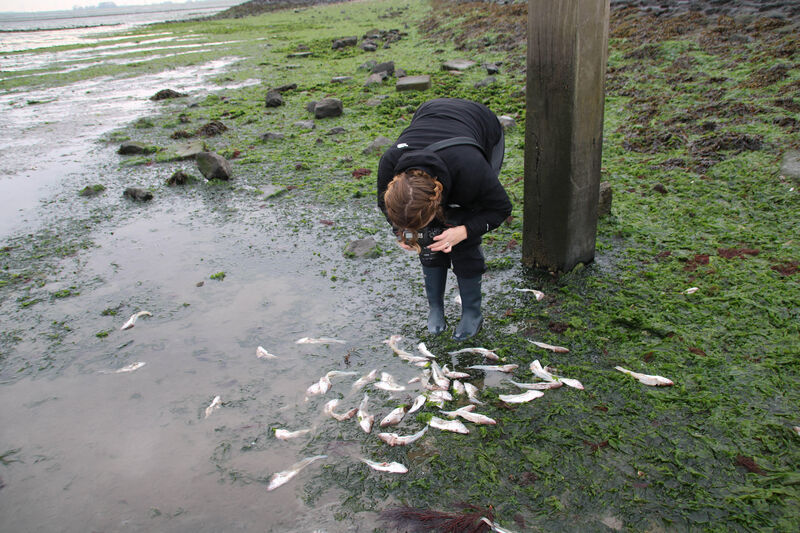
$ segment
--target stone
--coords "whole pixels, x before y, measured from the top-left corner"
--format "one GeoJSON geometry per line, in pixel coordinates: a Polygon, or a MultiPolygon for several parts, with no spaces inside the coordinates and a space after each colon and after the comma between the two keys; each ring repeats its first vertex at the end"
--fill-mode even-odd
{"type": "Polygon", "coordinates": [[[449,60],[442,64],[442,70],[449,70],[462,71],[466,70],[477,64],[473,61],[464,59],[455,59],[453,60],[449,60]]]}
{"type": "Polygon", "coordinates": [[[379,73],[375,73],[371,74],[365,81],[364,86],[367,87],[380,84],[383,82],[386,77],[384,72],[379,73]]]}
{"type": "Polygon", "coordinates": [[[178,160],[179,159],[188,159],[193,158],[200,153],[206,151],[205,143],[199,140],[186,143],[177,144],[173,149],[178,160]]]}
{"type": "Polygon", "coordinates": [[[353,46],[357,44],[358,40],[357,36],[352,36],[336,39],[332,43],[332,49],[336,50],[337,49],[353,46]]]}
{"type": "Polygon", "coordinates": [[[165,182],[167,186],[185,185],[191,181],[192,181],[192,177],[184,172],[180,170],[178,170],[171,175],[165,182]]]}
{"type": "Polygon", "coordinates": [[[606,181],[600,182],[600,188],[598,204],[598,217],[602,217],[611,213],[612,199],[612,191],[610,182],[606,181]]]}
{"type": "Polygon", "coordinates": [[[332,128],[326,132],[326,135],[336,135],[344,133],[346,133],[346,129],[344,127],[339,126],[332,128]]]}
{"type": "Polygon", "coordinates": [[[281,133],[271,132],[267,132],[261,136],[261,139],[265,141],[276,140],[280,140],[285,138],[285,135],[281,133]]]}
{"type": "Polygon", "coordinates": [[[314,112],[315,118],[323,118],[340,116],[343,112],[343,104],[341,100],[334,98],[324,98],[319,100],[314,107],[314,112]]]}
{"type": "Polygon", "coordinates": [[[361,43],[360,48],[361,48],[365,51],[369,52],[373,52],[377,50],[378,46],[376,43],[370,40],[365,40],[361,43]]]}
{"type": "Polygon", "coordinates": [[[284,104],[284,102],[281,94],[279,91],[272,89],[267,92],[265,99],[265,103],[266,107],[278,107],[284,104]]]}
{"type": "Polygon", "coordinates": [[[284,84],[273,89],[274,90],[280,93],[281,93],[292,90],[296,90],[298,86],[297,85],[296,83],[291,83],[289,84],[284,84]]]}
{"type": "Polygon", "coordinates": [[[312,55],[312,52],[308,51],[300,51],[302,52],[297,52],[291,53],[286,56],[289,58],[299,58],[308,57],[312,55]]]}
{"type": "Polygon", "coordinates": [[[175,91],[171,89],[164,89],[159,91],[154,95],[150,99],[154,101],[160,101],[160,100],[176,98],[189,96],[188,94],[175,91]]]}
{"type": "Polygon", "coordinates": [[[134,141],[124,141],[120,146],[117,153],[121,155],[131,155],[148,154],[152,153],[156,150],[142,143],[134,141]]]}
{"type": "Polygon", "coordinates": [[[400,68],[395,69],[395,73],[398,78],[407,76],[407,74],[405,70],[400,68]]]}
{"type": "Polygon", "coordinates": [[[210,137],[218,135],[224,132],[228,129],[226,125],[219,121],[212,121],[207,123],[197,130],[197,134],[210,137]]]}
{"type": "Polygon", "coordinates": [[[791,179],[800,185],[800,151],[796,150],[792,150],[785,153],[782,160],[780,170],[780,174],[785,177],[791,179]]]}
{"type": "Polygon", "coordinates": [[[317,103],[317,101],[310,101],[306,104],[305,108],[307,111],[313,113],[317,103]]]}
{"type": "Polygon", "coordinates": [[[384,136],[380,136],[373,141],[372,141],[368,147],[364,149],[362,153],[365,155],[376,154],[382,154],[388,146],[393,144],[392,140],[384,136]]]}
{"type": "Polygon", "coordinates": [[[504,115],[498,117],[499,121],[504,130],[512,129],[512,128],[516,127],[516,123],[513,117],[508,116],[504,115]]]}
{"type": "Polygon", "coordinates": [[[492,76],[489,76],[480,81],[475,83],[474,86],[477,89],[487,87],[497,82],[496,78],[492,76]]]}
{"type": "Polygon", "coordinates": [[[315,129],[316,125],[314,121],[312,120],[300,120],[302,121],[297,121],[293,123],[293,126],[302,129],[306,129],[311,130],[315,129]]]}
{"type": "Polygon", "coordinates": [[[393,61],[389,61],[387,62],[379,63],[375,65],[372,69],[372,73],[378,73],[385,72],[388,76],[392,76],[395,71],[395,66],[393,61]]]}
{"type": "Polygon", "coordinates": [[[214,179],[229,180],[232,174],[231,164],[225,158],[218,154],[213,152],[202,152],[196,155],[197,166],[203,176],[209,180],[214,179]]]}
{"type": "Polygon", "coordinates": [[[369,60],[357,67],[357,70],[365,70],[370,71],[377,65],[377,61],[373,60],[369,60]]]}
{"type": "Polygon", "coordinates": [[[101,184],[96,184],[91,186],[87,186],[80,191],[79,195],[83,197],[93,197],[97,196],[102,193],[106,190],[105,186],[101,184]]]}
{"type": "Polygon", "coordinates": [[[499,66],[495,63],[485,63],[481,66],[487,71],[487,74],[491,75],[495,75],[500,73],[500,71],[499,66]]]}
{"type": "Polygon", "coordinates": [[[331,79],[332,84],[333,83],[343,83],[351,80],[354,78],[351,76],[336,76],[331,79]]]}
{"type": "Polygon", "coordinates": [[[344,252],[345,257],[352,258],[374,258],[379,256],[380,254],[376,241],[371,236],[366,238],[352,241],[346,245],[344,252]]]}
{"type": "Polygon", "coordinates": [[[141,188],[133,187],[127,187],[123,193],[123,196],[133,201],[138,201],[143,202],[152,200],[153,196],[152,192],[146,190],[141,188]]]}
{"type": "Polygon", "coordinates": [[[431,79],[429,75],[421,75],[419,76],[407,76],[398,79],[396,83],[396,91],[413,90],[426,90],[431,88],[431,79]]]}

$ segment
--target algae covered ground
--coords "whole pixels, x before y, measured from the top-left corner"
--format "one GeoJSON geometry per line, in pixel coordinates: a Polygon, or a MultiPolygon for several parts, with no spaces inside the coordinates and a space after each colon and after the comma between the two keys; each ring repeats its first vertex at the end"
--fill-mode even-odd
{"type": "MultiPolygon", "coordinates": [[[[520,267],[524,165],[525,6],[390,0],[327,5],[244,18],[156,25],[120,37],[148,49],[128,52],[117,64],[86,65],[63,72],[19,72],[0,81],[0,88],[52,86],[105,76],[132,76],[224,60],[227,66],[213,81],[232,87],[203,97],[165,100],[157,112],[104,136],[109,147],[131,139],[153,147],[153,154],[120,157],[116,181],[97,199],[81,199],[80,218],[39,233],[14,237],[0,248],[0,299],[13,307],[20,325],[50,301],[92,290],[97,279],[58,284],[55,264],[93,246],[93,233],[118,216],[101,200],[133,180],[160,197],[191,196],[220,218],[264,206],[279,214],[276,223],[289,235],[313,234],[336,251],[350,239],[376,235],[389,229],[374,206],[378,154],[364,151],[380,135],[393,138],[406,127],[417,105],[433,97],[459,97],[477,100],[518,123],[506,132],[506,157],[501,179],[514,203],[513,217],[484,240],[490,267],[484,292],[485,327],[471,345],[492,348],[507,362],[519,364],[514,380],[533,381],[527,365],[536,359],[583,383],[585,391],[561,387],[530,403],[516,406],[499,401],[498,394],[517,392],[510,383],[487,376],[480,411],[498,420],[496,427],[473,426],[470,435],[431,432],[420,446],[391,448],[356,431],[327,428],[307,445],[310,456],[325,442],[358,439],[363,454],[409,465],[408,475],[389,477],[336,460],[303,481],[302,497],[310,506],[333,491],[341,500],[333,514],[346,532],[365,514],[402,506],[454,513],[464,501],[513,531],[797,531],[800,525],[800,389],[799,184],[779,172],[783,153],[800,147],[800,43],[790,21],[752,18],[708,17],[694,13],[656,19],[628,9],[612,12],[603,152],[603,179],[610,182],[614,194],[611,214],[599,220],[596,261],[567,273],[534,272],[520,267]],[[229,183],[204,182],[192,163],[175,158],[175,145],[195,139],[231,160],[235,178],[229,183]],[[431,74],[431,90],[396,92],[393,78],[365,88],[368,60],[390,61],[410,75],[431,74]],[[339,118],[316,120],[314,130],[294,123],[313,119],[305,104],[326,97],[341,98],[346,112],[339,118]],[[161,53],[142,36],[162,33],[198,46],[180,55],[161,53]],[[331,47],[333,39],[375,33],[378,51],[331,47]],[[673,387],[648,387],[613,369],[617,366],[673,379],[673,387]],[[458,75],[441,69],[442,62],[457,58],[473,59],[478,65],[458,75]],[[280,107],[265,107],[267,89],[293,83],[280,107]],[[178,169],[193,175],[194,181],[177,192],[163,181],[178,169]],[[531,339],[568,347],[569,353],[556,355],[533,346],[531,339]],[[487,77],[481,62],[501,65],[492,83],[475,86],[487,77]],[[537,288],[546,294],[542,302],[515,288],[537,288]],[[399,40],[385,39],[396,28],[399,40]]],[[[382,246],[379,254],[405,268],[393,271],[348,259],[308,267],[357,294],[376,274],[389,272],[380,322],[417,335],[438,355],[462,347],[445,336],[430,339],[424,332],[422,301],[411,307],[393,305],[393,297],[419,289],[415,268],[397,248],[382,246]]],[[[20,354],[34,333],[22,326],[2,332],[2,374],[6,382],[61,367],[58,361],[28,361],[20,354]]],[[[226,462],[239,436],[215,460],[227,483],[246,483],[226,462]]],[[[66,335],[63,324],[46,324],[36,333],[56,342],[66,335]]],[[[404,530],[389,519],[382,531],[404,530]]],[[[459,366],[481,362],[477,357],[457,360],[459,366]]]]}

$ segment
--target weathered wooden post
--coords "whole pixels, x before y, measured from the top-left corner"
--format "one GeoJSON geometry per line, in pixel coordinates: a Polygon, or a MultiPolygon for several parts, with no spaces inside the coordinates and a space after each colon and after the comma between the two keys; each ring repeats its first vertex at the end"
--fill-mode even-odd
{"type": "Polygon", "coordinates": [[[528,0],[527,94],[524,201],[523,242],[522,261],[527,266],[559,271],[569,271],[579,262],[589,262],[594,258],[596,237],[604,107],[604,79],[606,69],[610,0],[528,0]]]}

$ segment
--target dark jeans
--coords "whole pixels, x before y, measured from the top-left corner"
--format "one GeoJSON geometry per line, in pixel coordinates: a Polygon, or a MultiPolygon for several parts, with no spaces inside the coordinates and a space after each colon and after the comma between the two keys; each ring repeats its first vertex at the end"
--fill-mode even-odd
{"type": "MultiPolygon", "coordinates": [[[[452,265],[453,270],[457,277],[470,278],[482,275],[486,270],[485,259],[481,247],[482,237],[478,235],[469,237],[453,247],[451,253],[435,252],[420,253],[420,261],[423,266],[448,268],[452,265]]],[[[495,173],[494,177],[499,176],[504,157],[504,135],[501,130],[501,138],[492,150],[489,163],[495,173]]],[[[445,209],[445,226],[454,227],[462,224],[469,212],[460,208],[445,209]]]]}

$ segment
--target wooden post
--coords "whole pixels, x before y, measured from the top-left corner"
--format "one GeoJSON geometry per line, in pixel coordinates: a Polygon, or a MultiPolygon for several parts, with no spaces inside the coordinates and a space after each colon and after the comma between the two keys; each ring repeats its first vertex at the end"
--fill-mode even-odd
{"type": "Polygon", "coordinates": [[[522,262],[527,266],[558,271],[569,271],[578,263],[594,259],[601,164],[604,105],[604,81],[606,69],[609,20],[609,0],[528,0],[527,95],[523,239],[522,262]]]}

